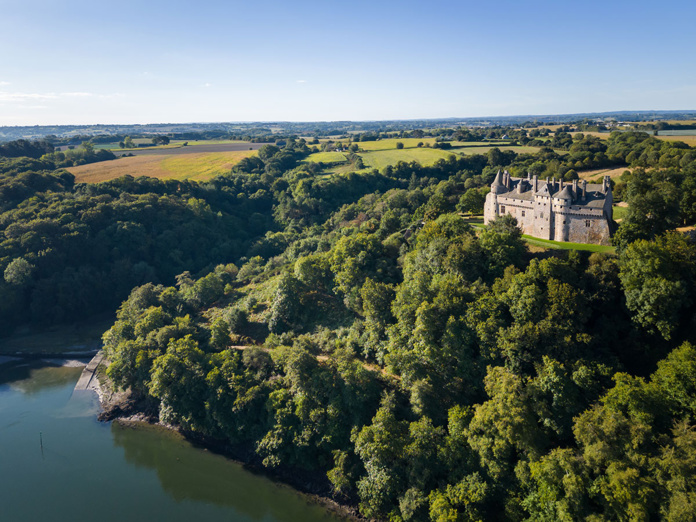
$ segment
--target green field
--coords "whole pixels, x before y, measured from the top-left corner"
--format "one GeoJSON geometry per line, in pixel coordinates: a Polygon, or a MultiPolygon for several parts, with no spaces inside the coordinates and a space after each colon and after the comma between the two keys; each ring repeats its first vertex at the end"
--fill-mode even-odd
{"type": "MultiPolygon", "coordinates": [[[[537,152],[540,148],[534,147],[508,146],[506,141],[498,143],[486,142],[450,142],[453,148],[444,150],[430,147],[417,147],[417,143],[430,144],[435,143],[435,138],[392,138],[382,140],[358,143],[361,152],[356,153],[362,157],[366,169],[376,169],[380,170],[387,166],[392,166],[400,161],[409,162],[415,161],[424,166],[430,166],[441,159],[446,159],[452,155],[487,154],[493,147],[502,150],[511,150],[517,153],[530,153],[537,152]],[[396,144],[400,142],[404,144],[404,149],[397,149],[396,144]]],[[[312,162],[321,162],[330,165],[324,171],[325,175],[334,173],[339,174],[354,171],[354,166],[348,163],[346,154],[338,152],[317,152],[309,156],[305,161],[312,162]]]]}
{"type": "Polygon", "coordinates": [[[318,152],[310,155],[306,158],[306,161],[311,162],[320,162],[324,163],[331,164],[343,163],[347,161],[346,154],[339,152],[318,152]]]}
{"type": "Polygon", "coordinates": [[[565,242],[560,242],[542,239],[526,235],[522,235],[523,238],[528,244],[545,248],[553,249],[572,250],[606,253],[615,253],[615,247],[603,245],[588,244],[565,242]]]}
{"type": "Polygon", "coordinates": [[[374,141],[356,142],[360,149],[366,151],[372,151],[395,150],[397,142],[400,142],[404,144],[404,148],[416,148],[418,143],[429,144],[434,144],[436,140],[435,138],[392,138],[388,139],[385,139],[374,141]]]}
{"type": "Polygon", "coordinates": [[[495,146],[487,145],[489,146],[467,147],[453,149],[453,151],[463,155],[482,154],[487,154],[491,149],[496,148],[500,149],[502,151],[506,151],[511,150],[519,154],[535,153],[541,150],[537,147],[521,146],[495,146]]]}
{"type": "Polygon", "coordinates": [[[400,161],[408,162],[415,161],[419,163],[423,166],[428,166],[433,165],[438,159],[446,159],[453,154],[451,152],[428,148],[398,149],[369,152],[360,154],[366,167],[380,169],[390,165],[394,165],[400,161]]]}
{"type": "Polygon", "coordinates": [[[628,207],[615,205],[613,207],[613,219],[615,220],[624,219],[626,216],[628,212],[628,207]]]}

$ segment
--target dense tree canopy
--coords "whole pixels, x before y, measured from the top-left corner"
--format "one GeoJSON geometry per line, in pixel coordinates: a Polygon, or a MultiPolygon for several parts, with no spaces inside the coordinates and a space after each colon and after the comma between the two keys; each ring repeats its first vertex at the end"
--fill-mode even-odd
{"type": "MultiPolygon", "coordinates": [[[[383,169],[329,174],[302,159],[310,150],[305,140],[286,137],[238,164],[232,172],[202,184],[129,177],[93,185],[80,185],[50,157],[0,159],[0,318],[6,330],[23,321],[64,322],[119,306],[115,324],[103,335],[112,380],[158,410],[161,419],[190,433],[247,448],[262,465],[312,473],[339,500],[355,503],[366,517],[397,521],[510,520],[692,520],[696,504],[696,414],[695,243],[676,226],[695,223],[696,156],[692,149],[636,132],[614,133],[606,140],[559,131],[552,137],[517,129],[490,129],[492,137],[547,140],[565,156],[548,147],[533,155],[490,148],[485,155],[453,156],[428,167],[402,161],[383,169]],[[478,212],[496,170],[564,177],[608,165],[631,168],[616,184],[615,191],[630,207],[616,235],[617,255],[529,248],[510,215],[484,226],[463,219],[459,212],[478,212]]],[[[439,129],[438,139],[484,139],[484,131],[439,129]]],[[[363,133],[354,143],[382,138],[378,133],[363,133]]]]}

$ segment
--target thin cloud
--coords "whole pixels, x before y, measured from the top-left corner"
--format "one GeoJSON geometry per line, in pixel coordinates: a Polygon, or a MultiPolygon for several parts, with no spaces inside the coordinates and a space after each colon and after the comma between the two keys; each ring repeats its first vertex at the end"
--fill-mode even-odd
{"type": "Polygon", "coordinates": [[[206,83],[202,85],[204,86],[202,87],[208,88],[212,86],[212,84],[210,83],[206,83]]]}
{"type": "Polygon", "coordinates": [[[306,80],[296,80],[296,83],[308,83],[308,81],[306,80]]]}
{"type": "Polygon", "coordinates": [[[10,84],[10,82],[4,81],[0,81],[0,87],[9,86],[10,84]]]}
{"type": "Polygon", "coordinates": [[[121,93],[105,94],[97,94],[89,92],[78,92],[47,93],[13,92],[5,91],[0,91],[0,103],[14,104],[19,107],[17,104],[30,104],[19,108],[46,108],[42,105],[40,106],[30,103],[44,101],[66,99],[77,99],[94,98],[107,99],[125,96],[121,93]]]}
{"type": "Polygon", "coordinates": [[[54,93],[28,93],[14,92],[0,91],[0,101],[9,102],[23,102],[31,100],[43,100],[56,99],[59,97],[54,93]]]}

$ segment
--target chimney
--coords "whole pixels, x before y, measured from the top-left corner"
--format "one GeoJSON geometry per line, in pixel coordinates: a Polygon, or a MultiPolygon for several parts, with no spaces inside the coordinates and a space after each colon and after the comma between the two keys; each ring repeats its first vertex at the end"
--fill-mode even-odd
{"type": "Polygon", "coordinates": [[[559,192],[561,189],[562,191],[564,187],[564,183],[562,178],[560,178],[559,181],[559,192]]]}
{"type": "Polygon", "coordinates": [[[604,176],[603,182],[602,191],[604,194],[607,194],[610,188],[610,177],[608,176],[604,176]]]}
{"type": "Polygon", "coordinates": [[[517,193],[520,194],[524,192],[524,185],[525,181],[522,179],[521,178],[518,182],[517,187],[517,193]]]}
{"type": "Polygon", "coordinates": [[[582,190],[581,198],[584,203],[586,200],[587,191],[586,188],[587,185],[587,181],[583,179],[581,183],[581,192],[582,190]]]}
{"type": "Polygon", "coordinates": [[[505,181],[504,183],[506,187],[509,190],[511,188],[510,179],[510,175],[508,171],[506,169],[504,172],[505,181]]]}
{"type": "Polygon", "coordinates": [[[573,181],[573,195],[574,199],[577,199],[578,195],[578,181],[579,180],[575,179],[573,181]]]}
{"type": "Polygon", "coordinates": [[[533,191],[535,194],[538,190],[538,176],[535,174],[532,179],[532,185],[533,191]]]}
{"type": "Polygon", "coordinates": [[[528,171],[527,178],[527,180],[531,180],[531,172],[528,171]]]}

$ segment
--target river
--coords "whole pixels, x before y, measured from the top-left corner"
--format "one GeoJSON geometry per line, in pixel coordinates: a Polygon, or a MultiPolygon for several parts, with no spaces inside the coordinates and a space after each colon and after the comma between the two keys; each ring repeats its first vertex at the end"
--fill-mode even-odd
{"type": "Polygon", "coordinates": [[[135,521],[336,522],[340,520],[292,489],[246,471],[242,466],[223,457],[192,446],[179,435],[166,429],[144,425],[126,426],[116,423],[100,423],[95,419],[99,408],[96,394],[89,391],[72,393],[82,369],[78,368],[19,364],[0,365],[0,520],[10,522],[49,520],[55,522],[93,519],[102,522],[130,520],[135,521]]]}

